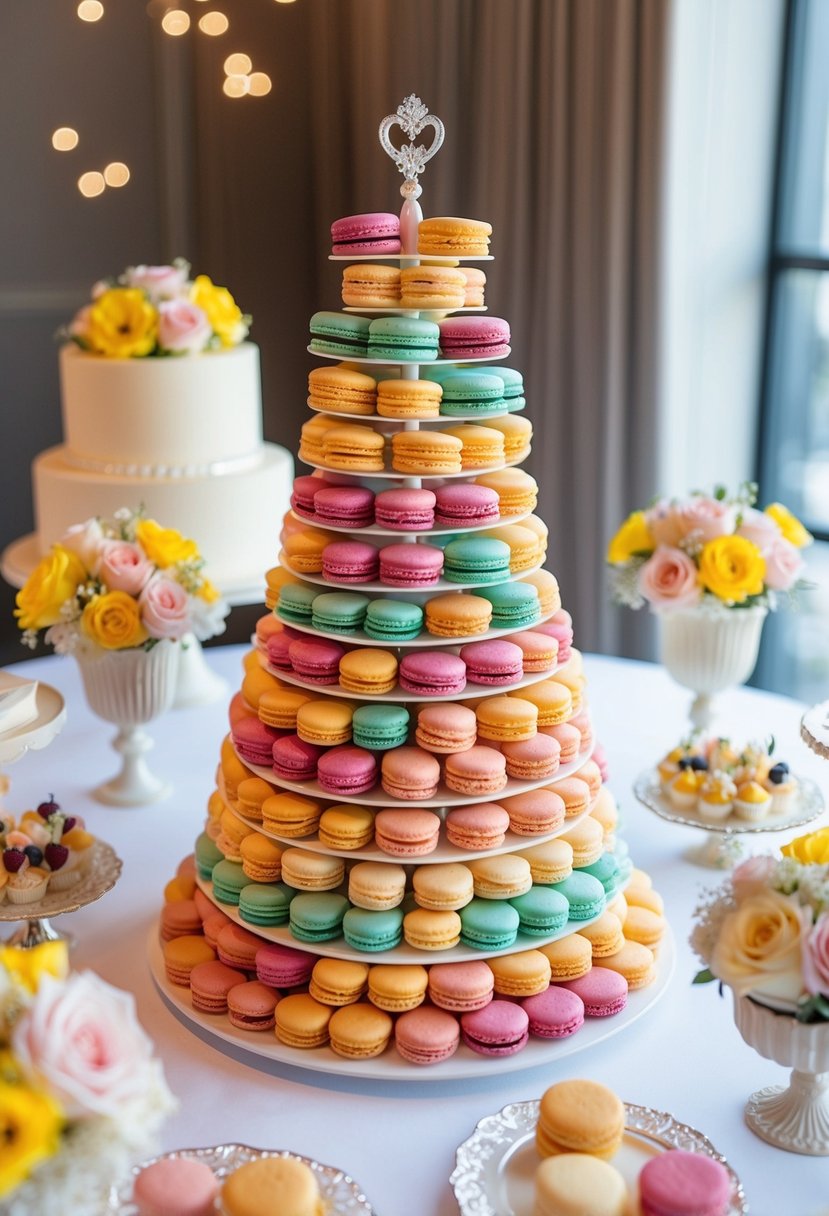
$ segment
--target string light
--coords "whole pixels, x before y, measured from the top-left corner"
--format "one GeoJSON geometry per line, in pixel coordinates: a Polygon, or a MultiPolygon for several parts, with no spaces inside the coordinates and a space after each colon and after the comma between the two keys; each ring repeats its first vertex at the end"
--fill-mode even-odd
{"type": "Polygon", "coordinates": [[[83,173],[77,183],[79,190],[84,197],[94,197],[101,194],[105,190],[106,184],[103,176],[100,172],[94,171],[83,173]]]}
{"type": "Polygon", "coordinates": [[[234,53],[227,57],[224,63],[224,70],[227,76],[236,76],[249,74],[252,68],[252,61],[248,55],[241,53],[234,53]]]}
{"type": "Polygon", "coordinates": [[[70,127],[60,127],[53,132],[51,141],[54,149],[60,151],[70,151],[77,147],[79,140],[79,136],[76,130],[70,127]]]}
{"type": "Polygon", "coordinates": [[[272,82],[270,76],[264,72],[258,71],[250,74],[249,79],[249,91],[252,96],[263,96],[269,93],[272,87],[272,82]]]}
{"type": "Polygon", "coordinates": [[[161,23],[163,31],[171,36],[180,36],[186,33],[190,25],[190,16],[183,10],[178,9],[167,12],[163,18],[161,23]]]}
{"type": "Polygon", "coordinates": [[[81,0],[77,8],[77,15],[83,21],[91,23],[96,22],[102,18],[104,14],[104,7],[100,0],[81,0]]]}
{"type": "Polygon", "coordinates": [[[201,31],[205,34],[211,36],[219,36],[227,32],[229,25],[228,19],[224,13],[214,10],[201,17],[198,24],[201,31]]]}
{"type": "Polygon", "coordinates": [[[126,185],[130,178],[130,171],[127,165],[122,162],[112,162],[105,167],[103,174],[106,185],[116,188],[126,185]]]}

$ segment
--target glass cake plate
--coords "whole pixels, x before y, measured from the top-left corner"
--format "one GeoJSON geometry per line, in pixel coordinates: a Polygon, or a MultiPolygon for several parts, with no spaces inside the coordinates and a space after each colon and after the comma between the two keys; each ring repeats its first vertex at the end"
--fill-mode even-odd
{"type": "Polygon", "coordinates": [[[316,1177],[325,1206],[325,1212],[331,1216],[372,1216],[374,1210],[357,1182],[341,1170],[289,1151],[260,1149],[237,1144],[226,1144],[208,1147],[175,1150],[145,1161],[134,1167],[130,1176],[111,1188],[106,1211],[124,1216],[136,1216],[138,1209],[132,1200],[133,1182],[140,1170],[157,1161],[185,1158],[202,1162],[209,1166],[219,1181],[223,1180],[243,1164],[271,1157],[289,1157],[302,1162],[312,1170],[316,1177]]]}
{"type": "MultiPolygon", "coordinates": [[[[497,1113],[481,1120],[470,1137],[459,1146],[456,1155],[456,1166],[449,1180],[462,1216],[532,1216],[534,1204],[534,1174],[541,1160],[535,1146],[535,1131],[540,1104],[538,1099],[510,1104],[497,1113]]],[[[731,1179],[731,1194],[726,1216],[746,1216],[748,1206],[740,1180],[726,1160],[702,1133],[677,1121],[671,1114],[625,1103],[625,1133],[622,1145],[611,1163],[622,1173],[631,1194],[635,1196],[638,1173],[650,1157],[674,1148],[703,1153],[722,1163],[728,1171],[731,1179]]]]}

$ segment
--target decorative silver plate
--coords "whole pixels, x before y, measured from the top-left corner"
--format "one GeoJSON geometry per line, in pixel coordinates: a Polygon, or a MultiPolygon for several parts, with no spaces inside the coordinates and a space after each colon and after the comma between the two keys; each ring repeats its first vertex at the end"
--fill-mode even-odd
{"type": "MultiPolygon", "coordinates": [[[[534,1145],[540,1100],[528,1100],[507,1105],[499,1113],[481,1119],[473,1133],[456,1151],[456,1167],[449,1179],[462,1216],[531,1216],[534,1205],[534,1174],[541,1160],[534,1145]]],[[[726,1216],[746,1216],[748,1206],[740,1180],[726,1160],[700,1132],[676,1121],[671,1114],[625,1103],[626,1129],[622,1144],[612,1163],[624,1176],[631,1194],[636,1194],[636,1180],[641,1169],[649,1158],[669,1149],[682,1149],[705,1154],[724,1164],[731,1178],[731,1194],[726,1216]]]]}
{"type": "Polygon", "coordinates": [[[201,1148],[175,1150],[145,1161],[134,1167],[130,1176],[111,1188],[107,1211],[125,1216],[136,1216],[138,1209],[132,1201],[133,1182],[140,1170],[156,1161],[184,1158],[200,1161],[209,1166],[220,1182],[241,1166],[253,1161],[271,1157],[289,1157],[302,1162],[312,1170],[316,1177],[328,1213],[332,1216],[373,1216],[374,1210],[359,1185],[343,1171],[289,1151],[260,1149],[236,1144],[227,1144],[201,1148]]]}
{"type": "Polygon", "coordinates": [[[813,781],[803,778],[796,778],[799,787],[791,811],[785,814],[770,814],[756,822],[743,820],[733,813],[721,822],[710,822],[693,810],[678,810],[671,805],[669,798],[662,793],[658,772],[649,769],[637,777],[633,787],[636,798],[663,819],[676,823],[726,835],[783,831],[805,825],[820,816],[824,809],[824,800],[819,788],[813,781]]]}
{"type": "Polygon", "coordinates": [[[52,917],[75,911],[98,900],[114,886],[121,872],[122,862],[110,845],[97,839],[91,847],[91,856],[83,875],[74,885],[64,890],[48,891],[42,899],[28,903],[12,903],[5,900],[0,906],[0,922],[15,922],[52,917]]]}

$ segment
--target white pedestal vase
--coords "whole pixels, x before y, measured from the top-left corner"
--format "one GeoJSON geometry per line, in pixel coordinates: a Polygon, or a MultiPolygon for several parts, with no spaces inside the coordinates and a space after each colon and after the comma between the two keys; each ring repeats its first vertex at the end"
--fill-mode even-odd
{"type": "Polygon", "coordinates": [[[766,607],[727,608],[714,604],[703,603],[695,607],[658,612],[660,627],[660,661],[675,681],[696,694],[690,710],[690,718],[695,729],[704,730],[710,728],[713,718],[712,698],[716,693],[743,683],[750,677],[756,664],[763,624],[768,611],[766,607]]]}
{"type": "Polygon", "coordinates": [[[749,998],[734,996],[734,1018],[743,1039],[761,1055],[792,1070],[789,1085],[767,1087],[752,1094],[745,1107],[745,1118],[748,1125],[760,1138],[786,1151],[818,1156],[829,1155],[829,1023],[801,1023],[790,1013],[778,1012],[749,998]]]}
{"type": "Polygon", "coordinates": [[[210,704],[228,695],[228,687],[225,681],[211,671],[206,662],[203,649],[198,639],[192,633],[188,633],[182,639],[180,646],[180,654],[176,687],[172,708],[177,709],[210,704]]]}
{"type": "Polygon", "coordinates": [[[170,708],[176,692],[180,644],[164,639],[148,650],[132,649],[77,653],[77,657],[89,706],[96,715],[120,727],[112,745],[123,758],[123,765],[116,777],[96,788],[93,793],[98,800],[113,805],[128,806],[145,805],[167,796],[172,788],[151,773],[144,757],[154,744],[141,727],[170,708]]]}

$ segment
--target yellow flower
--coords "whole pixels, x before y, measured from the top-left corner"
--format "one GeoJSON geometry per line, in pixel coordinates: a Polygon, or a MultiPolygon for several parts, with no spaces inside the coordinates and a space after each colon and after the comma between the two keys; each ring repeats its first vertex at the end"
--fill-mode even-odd
{"type": "Polygon", "coordinates": [[[35,1091],[25,1086],[0,1083],[0,1197],[6,1196],[24,1181],[38,1164],[58,1152],[61,1132],[64,1120],[61,1108],[49,1095],[35,1091]]]}
{"type": "Polygon", "coordinates": [[[786,540],[798,548],[804,547],[812,543],[813,537],[804,526],[783,504],[773,503],[765,508],[765,514],[772,518],[777,524],[786,540]]]}
{"type": "Polygon", "coordinates": [[[200,559],[200,554],[196,541],[184,537],[176,529],[164,528],[152,519],[139,519],[136,525],[136,538],[150,560],[159,568],[164,569],[176,563],[200,559]]]}
{"type": "Polygon", "coordinates": [[[621,526],[609,544],[607,552],[607,561],[612,564],[621,564],[638,554],[651,554],[655,546],[643,511],[636,511],[631,514],[621,526]]]}
{"type": "Polygon", "coordinates": [[[226,288],[215,285],[207,275],[199,275],[193,283],[190,293],[191,302],[203,310],[213,331],[219,338],[223,347],[232,347],[243,341],[248,331],[244,316],[230,293],[226,288]]]}
{"type": "Polygon", "coordinates": [[[78,586],[86,581],[87,573],[79,557],[57,543],[48,555],[41,560],[16,596],[15,616],[21,629],[39,629],[56,624],[60,619],[60,610],[63,603],[74,596],[78,586]]]}
{"type": "Polygon", "coordinates": [[[69,973],[68,949],[65,940],[44,941],[35,947],[25,949],[7,945],[0,947],[0,964],[20,985],[33,994],[37,991],[41,975],[48,974],[58,979],[65,979],[69,973]]]}
{"type": "Polygon", "coordinates": [[[745,538],[735,535],[720,536],[704,545],[699,559],[700,581],[704,587],[720,599],[730,603],[743,603],[747,597],[761,594],[764,588],[765,560],[757,546],[745,538]]]}
{"type": "Polygon", "coordinates": [[[724,918],[711,960],[711,969],[715,976],[741,995],[755,992],[794,1001],[801,995],[803,988],[801,965],[801,925],[800,910],[794,901],[774,890],[765,890],[746,897],[735,910],[724,918]]]}
{"type": "Polygon", "coordinates": [[[114,591],[96,597],[89,601],[82,612],[81,627],[89,638],[106,649],[115,650],[137,647],[147,640],[148,634],[141,621],[139,605],[129,594],[119,591],[114,591]]]}
{"type": "Polygon", "coordinates": [[[158,314],[142,290],[130,288],[113,288],[101,294],[90,306],[85,339],[93,351],[111,357],[129,358],[149,355],[156,346],[158,314]]]}
{"type": "Polygon", "coordinates": [[[220,597],[220,593],[217,587],[208,579],[203,579],[198,593],[199,597],[208,603],[215,603],[220,597]]]}
{"type": "Polygon", "coordinates": [[[793,858],[804,864],[829,864],[829,828],[824,828],[797,838],[781,847],[781,853],[785,856],[793,858]]]}

